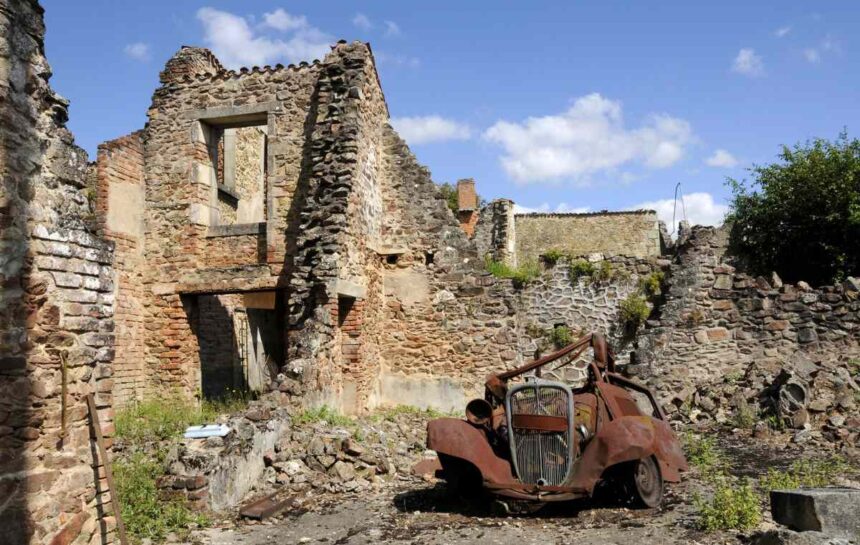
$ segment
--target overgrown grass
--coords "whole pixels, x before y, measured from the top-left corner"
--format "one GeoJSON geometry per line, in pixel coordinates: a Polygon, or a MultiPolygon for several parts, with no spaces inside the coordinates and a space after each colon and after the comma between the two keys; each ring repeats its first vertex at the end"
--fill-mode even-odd
{"type": "Polygon", "coordinates": [[[511,279],[515,282],[521,284],[525,284],[532,281],[540,276],[540,268],[535,262],[528,262],[516,268],[504,263],[495,261],[491,259],[487,259],[485,264],[487,271],[497,278],[511,279]]]}
{"type": "Polygon", "coordinates": [[[597,283],[606,283],[612,281],[616,275],[615,271],[610,261],[605,260],[600,262],[600,266],[596,267],[591,275],[592,282],[597,283]]]}
{"type": "Polygon", "coordinates": [[[144,539],[150,539],[157,543],[163,541],[169,533],[174,533],[184,542],[193,525],[206,526],[210,522],[204,514],[193,512],[182,498],[167,499],[160,497],[155,480],[165,472],[159,456],[152,457],[142,452],[135,452],[128,457],[116,460],[113,467],[119,502],[124,523],[134,542],[139,542],[144,539]]]}
{"type": "Polygon", "coordinates": [[[655,271],[640,279],[639,287],[642,292],[648,299],[653,301],[656,298],[662,293],[662,286],[665,279],[665,274],[661,271],[655,271]]]}
{"type": "Polygon", "coordinates": [[[355,426],[355,421],[351,418],[341,414],[334,409],[326,405],[323,405],[319,407],[305,410],[293,418],[293,423],[300,425],[305,424],[310,424],[324,421],[333,426],[337,426],[350,428],[355,426]]]}
{"type": "Polygon", "coordinates": [[[822,460],[811,459],[797,460],[786,470],[782,471],[771,468],[765,477],[761,479],[759,485],[764,493],[779,489],[792,489],[802,487],[820,487],[833,484],[837,476],[844,474],[850,467],[843,458],[837,456],[822,460]]]}
{"type": "Polygon", "coordinates": [[[545,262],[549,265],[555,265],[561,258],[567,256],[564,252],[558,249],[550,249],[545,252],[542,256],[545,262]]]}
{"type": "Polygon", "coordinates": [[[705,500],[699,497],[694,497],[694,504],[698,511],[698,524],[704,531],[731,530],[747,530],[757,527],[761,520],[761,510],[760,499],[752,482],[749,479],[738,481],[724,476],[716,482],[713,497],[709,500],[705,500]]]}
{"type": "Polygon", "coordinates": [[[237,412],[246,408],[251,398],[251,394],[233,392],[219,400],[206,400],[199,404],[194,401],[175,396],[136,402],[118,411],[115,416],[116,438],[133,443],[137,443],[166,440],[180,436],[188,426],[213,422],[219,415],[237,412]]]}
{"type": "Polygon", "coordinates": [[[645,297],[636,293],[632,293],[619,304],[622,322],[634,330],[646,321],[650,314],[651,310],[645,297]]]}
{"type": "Polygon", "coordinates": [[[371,418],[376,421],[387,421],[392,422],[396,420],[399,416],[404,415],[419,416],[429,418],[438,418],[451,415],[432,408],[428,408],[424,409],[409,405],[399,405],[394,407],[382,408],[374,412],[371,418]]]}

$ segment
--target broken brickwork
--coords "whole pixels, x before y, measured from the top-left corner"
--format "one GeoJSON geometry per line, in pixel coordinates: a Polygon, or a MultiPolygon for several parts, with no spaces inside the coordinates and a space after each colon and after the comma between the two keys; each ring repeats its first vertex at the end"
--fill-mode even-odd
{"type": "Polygon", "coordinates": [[[0,227],[0,286],[0,494],[0,543],[102,543],[114,541],[113,502],[107,493],[101,461],[95,459],[86,396],[93,393],[107,440],[113,435],[112,390],[114,278],[111,266],[113,245],[93,232],[92,207],[86,153],[75,145],[72,135],[65,127],[68,103],[47,85],[51,73],[44,55],[43,9],[32,0],[0,0],[0,227]]]}

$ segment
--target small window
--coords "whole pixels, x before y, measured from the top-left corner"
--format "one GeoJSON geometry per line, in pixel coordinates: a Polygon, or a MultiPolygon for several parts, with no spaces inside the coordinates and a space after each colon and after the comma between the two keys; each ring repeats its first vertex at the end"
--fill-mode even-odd
{"type": "Polygon", "coordinates": [[[400,255],[398,254],[390,254],[386,256],[386,263],[390,265],[395,265],[398,263],[400,255]]]}
{"type": "Polygon", "coordinates": [[[425,252],[425,265],[430,265],[434,263],[434,253],[432,252],[425,252]]]}

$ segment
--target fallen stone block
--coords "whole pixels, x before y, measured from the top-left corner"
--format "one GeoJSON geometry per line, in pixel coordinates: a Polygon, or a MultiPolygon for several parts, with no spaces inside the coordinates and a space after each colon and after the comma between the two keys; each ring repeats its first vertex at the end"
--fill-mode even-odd
{"type": "Polygon", "coordinates": [[[852,545],[853,542],[849,539],[830,536],[821,532],[812,531],[798,532],[786,529],[779,529],[759,533],[752,536],[750,540],[750,545],[852,545]]]}
{"type": "Polygon", "coordinates": [[[812,489],[774,490],[770,492],[771,509],[773,520],[794,530],[822,532],[833,537],[856,538],[860,533],[860,489],[838,488],[818,488],[812,489]]]}

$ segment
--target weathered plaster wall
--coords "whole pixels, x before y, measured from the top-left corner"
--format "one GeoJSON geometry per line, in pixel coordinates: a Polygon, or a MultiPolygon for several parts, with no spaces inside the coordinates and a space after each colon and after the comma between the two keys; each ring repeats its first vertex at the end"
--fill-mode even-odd
{"type": "Polygon", "coordinates": [[[540,256],[548,250],[556,249],[572,255],[585,255],[596,252],[611,255],[646,257],[660,255],[660,235],[656,213],[652,211],[632,211],[628,212],[602,212],[579,214],[520,214],[515,217],[517,263],[537,262],[540,256]]]}
{"type": "Polygon", "coordinates": [[[751,367],[775,377],[788,359],[797,351],[815,355],[820,360],[831,361],[860,356],[860,287],[856,281],[813,289],[805,284],[791,285],[761,277],[753,278],[736,270],[726,259],[727,232],[722,229],[696,226],[688,233],[682,233],[675,258],[669,270],[669,288],[665,301],[638,340],[630,372],[660,386],[664,406],[673,412],[699,398],[698,393],[704,392],[733,374],[745,374],[751,367]]]}
{"type": "Polygon", "coordinates": [[[41,7],[33,0],[0,0],[0,228],[0,443],[0,543],[98,543],[113,541],[114,521],[90,435],[86,395],[93,392],[106,436],[112,436],[113,278],[112,245],[91,232],[92,207],[86,192],[88,159],[65,127],[68,103],[47,85],[51,72],[43,53],[44,26],[41,7]]]}
{"type": "Polygon", "coordinates": [[[119,405],[143,396],[148,391],[144,356],[145,316],[143,277],[146,266],[144,251],[145,234],[144,215],[144,172],[142,130],[100,145],[96,165],[96,213],[100,234],[115,244],[114,265],[117,274],[114,288],[115,314],[114,402],[119,405]]]}

